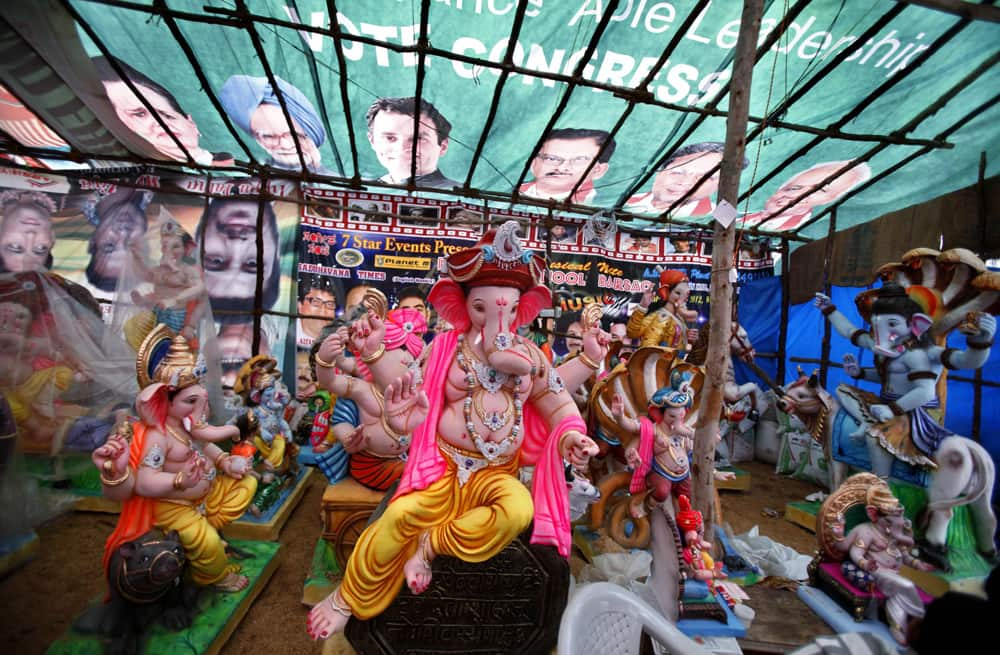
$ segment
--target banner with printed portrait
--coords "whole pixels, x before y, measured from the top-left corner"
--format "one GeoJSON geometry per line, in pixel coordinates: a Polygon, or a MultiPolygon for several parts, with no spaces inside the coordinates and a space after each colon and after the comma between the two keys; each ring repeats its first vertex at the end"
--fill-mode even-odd
{"type": "MultiPolygon", "coordinates": [[[[21,4],[0,10],[21,42],[8,48],[10,71],[30,70],[46,84],[9,87],[55,134],[20,122],[15,136],[46,147],[63,148],[59,135],[80,151],[105,158],[123,150],[160,161],[239,169],[245,175],[265,166],[273,173],[306,171],[339,182],[364,180],[375,192],[383,185],[478,192],[619,209],[641,216],[669,215],[707,224],[715,204],[729,90],[742,6],[735,2],[551,0],[510,1],[450,0],[422,4],[344,0],[333,6],[321,0],[253,2],[243,14],[227,3],[171,0],[160,7],[98,0],[70,0],[63,6],[21,4]],[[417,52],[425,40],[432,50],[417,52]]],[[[978,174],[978,153],[1000,139],[994,94],[998,77],[991,59],[1000,36],[997,26],[910,4],[901,7],[814,0],[806,6],[766,3],[752,85],[746,156],[740,185],[739,224],[780,232],[804,229],[810,239],[826,234],[820,212],[857,191],[838,211],[837,227],[841,229],[971,184],[978,174]],[[905,164],[907,170],[876,190],[866,183],[905,164]]],[[[989,158],[984,173],[995,176],[1000,164],[989,158]]]]}
{"type": "MultiPolygon", "coordinates": [[[[15,273],[45,270],[56,274],[96,308],[107,327],[106,340],[129,341],[134,350],[144,312],[178,331],[190,332],[203,346],[213,344],[213,363],[221,367],[222,384],[229,387],[240,365],[255,352],[273,354],[281,363],[284,358],[299,209],[295,202],[262,199],[259,180],[211,180],[203,177],[142,175],[96,181],[84,177],[71,179],[4,169],[0,173],[0,193],[3,199],[0,233],[0,270],[15,273]]],[[[272,180],[266,189],[274,199],[295,194],[296,184],[272,180]]]]}
{"type": "MultiPolygon", "coordinates": [[[[330,321],[349,316],[369,286],[385,292],[391,308],[415,289],[425,296],[438,277],[439,259],[476,242],[485,230],[510,220],[517,221],[524,246],[545,255],[548,264],[547,283],[553,292],[554,306],[543,318],[545,330],[555,335],[553,346],[558,355],[566,350],[563,335],[572,332],[583,305],[595,301],[603,307],[605,328],[626,321],[646,290],[658,287],[661,272],[670,269],[682,270],[691,282],[688,306],[699,313],[694,329],[708,319],[711,260],[711,238],[708,231],[630,232],[598,217],[555,215],[548,229],[546,215],[421,198],[307,188],[303,194],[303,209],[299,250],[296,341],[301,365],[321,328],[330,321]]],[[[738,261],[740,282],[773,275],[773,262],[764,244],[755,241],[740,250],[738,261]]],[[[431,331],[446,329],[430,314],[431,331]]]]}

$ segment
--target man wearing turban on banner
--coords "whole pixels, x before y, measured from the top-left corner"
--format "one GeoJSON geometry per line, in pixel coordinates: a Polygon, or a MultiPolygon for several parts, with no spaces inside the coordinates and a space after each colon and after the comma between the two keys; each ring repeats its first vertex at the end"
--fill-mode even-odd
{"type": "Polygon", "coordinates": [[[326,133],[321,120],[313,105],[300,90],[280,78],[274,78],[292,121],[292,130],[288,126],[277,94],[266,78],[237,75],[229,78],[219,92],[219,99],[230,118],[243,130],[251,134],[271,157],[264,164],[282,170],[300,170],[301,164],[295,142],[296,135],[303,159],[310,172],[322,175],[334,175],[322,165],[319,147],[326,141],[326,133]]]}
{"type": "MultiPolygon", "coordinates": [[[[533,521],[532,543],[555,546],[565,558],[570,554],[569,508],[563,457],[579,468],[598,452],[569,392],[591,375],[604,355],[598,352],[600,328],[592,325],[585,343],[591,354],[568,363],[555,372],[535,344],[516,335],[517,327],[531,322],[552,299],[543,281],[545,259],[522,248],[514,220],[484,235],[478,244],[449,255],[445,273],[428,296],[433,307],[456,328],[435,338],[423,374],[423,388],[417,388],[411,373],[396,381],[385,391],[385,420],[397,434],[413,434],[407,462],[396,493],[383,515],[363,532],[346,566],[342,585],[311,611],[308,629],[313,638],[325,638],[343,629],[351,615],[365,620],[384,612],[405,582],[414,594],[428,590],[432,576],[431,561],[438,555],[454,556],[469,562],[483,562],[495,556],[533,521]],[[535,465],[531,492],[517,479],[519,467],[535,465]]],[[[358,353],[363,362],[382,357],[385,349],[377,332],[358,353]]]]}

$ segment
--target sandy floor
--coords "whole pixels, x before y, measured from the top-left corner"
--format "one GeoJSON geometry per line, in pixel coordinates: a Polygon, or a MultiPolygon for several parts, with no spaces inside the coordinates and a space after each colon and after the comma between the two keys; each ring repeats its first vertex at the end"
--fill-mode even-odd
{"type": "MultiPolygon", "coordinates": [[[[66,631],[72,619],[91,600],[103,592],[100,564],[104,540],[114,527],[115,517],[107,514],[77,513],[64,516],[38,529],[41,542],[38,558],[0,581],[0,604],[3,614],[0,642],[6,645],[5,652],[21,655],[44,652],[46,646],[66,631]]],[[[283,557],[277,572],[221,652],[225,655],[254,652],[272,655],[320,653],[320,646],[310,641],[305,632],[306,608],[300,604],[303,583],[320,528],[319,509],[323,486],[316,478],[282,532],[283,557]]],[[[817,489],[813,485],[774,476],[772,467],[754,462],[739,465],[753,474],[750,492],[725,492],[722,497],[723,519],[739,534],[758,524],[761,533],[809,555],[816,546],[813,534],[780,518],[767,517],[763,512],[766,508],[782,511],[787,501],[801,498],[817,489]]]]}

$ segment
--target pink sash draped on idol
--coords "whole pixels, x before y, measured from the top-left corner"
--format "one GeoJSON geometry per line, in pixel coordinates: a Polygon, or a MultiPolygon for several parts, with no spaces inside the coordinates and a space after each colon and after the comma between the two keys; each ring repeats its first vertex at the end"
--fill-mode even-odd
{"type": "MultiPolygon", "coordinates": [[[[457,252],[447,257],[445,275],[431,290],[428,299],[438,314],[456,328],[435,338],[423,381],[430,405],[426,419],[414,433],[405,470],[401,479],[397,497],[426,488],[446,472],[446,461],[437,446],[436,431],[444,403],[444,391],[449,365],[454,361],[459,335],[469,330],[470,322],[466,307],[466,290],[474,287],[497,286],[516,288],[521,292],[516,319],[510,330],[531,322],[542,309],[551,305],[551,293],[544,283],[545,263],[543,258],[522,248],[516,233],[518,223],[511,221],[496,229],[488,231],[475,246],[457,252]]],[[[560,437],[571,429],[586,434],[586,427],[579,415],[568,417],[551,431],[529,401],[524,407],[524,439],[521,449],[521,465],[536,465],[533,481],[534,523],[532,543],[556,546],[562,556],[569,557],[571,536],[568,510],[568,496],[562,459],[557,448],[560,437]]]]}

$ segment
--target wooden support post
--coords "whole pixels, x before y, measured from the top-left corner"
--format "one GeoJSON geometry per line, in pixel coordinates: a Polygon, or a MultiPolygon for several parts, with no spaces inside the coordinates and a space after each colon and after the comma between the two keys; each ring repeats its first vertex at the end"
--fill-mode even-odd
{"type": "MultiPolygon", "coordinates": [[[[832,263],[833,244],[836,230],[837,211],[833,210],[830,215],[825,254],[823,277],[822,292],[828,296],[831,292],[832,286],[830,282],[830,271],[832,263]]],[[[824,329],[821,347],[819,380],[821,388],[826,388],[828,367],[830,355],[832,334],[830,321],[823,320],[824,329]]]]}
{"type": "MultiPolygon", "coordinates": [[[[710,295],[712,299],[710,309],[709,353],[706,362],[707,375],[702,391],[701,414],[696,433],[691,475],[692,479],[692,506],[703,513],[706,539],[711,540],[714,532],[713,481],[715,447],[723,401],[722,388],[728,363],[732,316],[732,290],[730,275],[734,268],[735,229],[732,224],[726,229],[716,221],[714,231],[710,295]]],[[[742,163],[744,156],[752,73],[762,14],[763,0],[745,0],[734,61],[725,146],[717,198],[736,207],[742,163]]]]}
{"type": "Polygon", "coordinates": [[[778,385],[783,386],[786,382],[787,334],[787,328],[790,306],[790,282],[789,278],[790,268],[790,252],[788,239],[783,237],[781,245],[781,308],[779,332],[777,374],[776,381],[778,385]]]}

